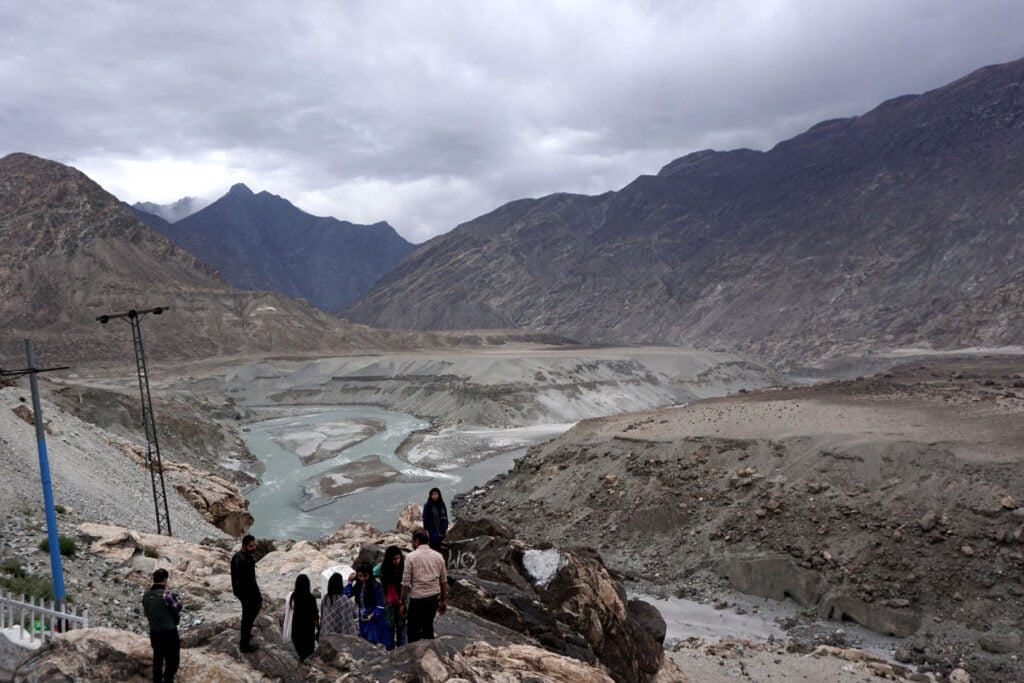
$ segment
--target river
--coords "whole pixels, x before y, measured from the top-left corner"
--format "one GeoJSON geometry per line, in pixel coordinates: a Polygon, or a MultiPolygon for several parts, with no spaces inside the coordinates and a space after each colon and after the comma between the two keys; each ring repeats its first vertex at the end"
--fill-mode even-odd
{"type": "MultiPolygon", "coordinates": [[[[382,530],[394,529],[399,513],[410,503],[423,504],[431,487],[441,488],[446,501],[511,469],[514,460],[525,453],[527,445],[565,430],[567,425],[541,427],[524,436],[523,430],[516,430],[516,442],[511,442],[500,430],[493,432],[492,442],[500,445],[495,455],[463,466],[454,456],[449,463],[428,458],[434,469],[418,465],[415,451],[407,460],[395,452],[411,433],[430,428],[429,423],[412,415],[372,406],[313,406],[251,424],[240,434],[250,451],[263,463],[265,469],[259,485],[246,494],[255,520],[250,532],[257,537],[299,540],[315,540],[331,534],[348,521],[363,520],[382,530]],[[304,497],[303,484],[311,478],[369,456],[377,456],[383,469],[393,468],[401,474],[392,481],[341,496],[329,503],[307,511],[300,509],[304,497]],[[353,425],[365,421],[381,422],[384,428],[366,439],[339,452],[331,459],[303,466],[299,457],[340,434],[351,435],[353,425]]],[[[437,452],[437,443],[427,443],[423,450],[437,452]]],[[[278,407],[266,411],[279,415],[282,409],[278,407]]],[[[481,439],[478,431],[472,433],[477,442],[481,439]]]]}

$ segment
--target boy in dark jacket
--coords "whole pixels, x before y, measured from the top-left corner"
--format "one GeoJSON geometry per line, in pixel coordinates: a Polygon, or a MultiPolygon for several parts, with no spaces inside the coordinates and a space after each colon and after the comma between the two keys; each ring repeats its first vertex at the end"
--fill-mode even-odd
{"type": "Polygon", "coordinates": [[[169,683],[173,681],[180,663],[180,642],[177,629],[183,604],[175,593],[167,589],[168,574],[167,570],[160,568],[153,572],[153,586],[142,594],[142,603],[144,612],[149,622],[151,644],[153,652],[153,683],[169,683]]]}

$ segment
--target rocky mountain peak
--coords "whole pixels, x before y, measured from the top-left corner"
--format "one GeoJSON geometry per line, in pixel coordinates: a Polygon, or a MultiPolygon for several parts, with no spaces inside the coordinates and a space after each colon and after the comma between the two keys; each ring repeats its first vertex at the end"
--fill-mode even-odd
{"type": "Polygon", "coordinates": [[[215,268],[228,283],[244,289],[278,291],[290,296],[303,298],[325,311],[333,311],[353,301],[414,249],[413,245],[405,240],[388,224],[358,225],[333,218],[309,215],[284,198],[266,191],[254,193],[243,184],[235,184],[226,195],[203,209],[171,225],[150,224],[177,244],[215,268]]]}

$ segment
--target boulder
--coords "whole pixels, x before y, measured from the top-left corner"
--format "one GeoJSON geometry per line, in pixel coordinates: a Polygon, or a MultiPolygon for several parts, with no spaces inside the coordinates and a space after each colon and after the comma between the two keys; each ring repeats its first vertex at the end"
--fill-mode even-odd
{"type": "Polygon", "coordinates": [[[624,589],[619,581],[614,579],[595,553],[575,550],[563,550],[563,560],[550,583],[539,591],[543,603],[557,612],[559,618],[583,634],[601,662],[609,668],[616,680],[631,683],[654,680],[662,666],[664,657],[661,645],[629,612],[624,589]]]}
{"type": "Polygon", "coordinates": [[[663,644],[667,633],[667,625],[661,614],[656,607],[642,600],[636,599],[630,599],[627,604],[627,609],[629,613],[658,643],[663,644]]]}
{"type": "MultiPolygon", "coordinates": [[[[209,522],[231,536],[240,537],[247,533],[254,520],[248,509],[248,501],[234,484],[212,473],[197,469],[189,464],[161,459],[162,468],[175,489],[209,522]]],[[[148,468],[145,451],[137,444],[126,441],[122,441],[118,444],[127,457],[143,468],[148,468]]]]}
{"type": "Polygon", "coordinates": [[[1022,640],[1020,634],[1016,632],[989,632],[980,636],[978,640],[980,647],[984,650],[989,652],[1002,654],[1018,652],[1021,648],[1022,640]]]}
{"type": "MultiPolygon", "coordinates": [[[[14,673],[14,679],[23,683],[96,680],[143,681],[150,680],[152,675],[152,652],[148,637],[110,628],[90,628],[71,631],[53,639],[20,664],[14,673]]],[[[252,680],[251,668],[220,653],[182,648],[181,661],[177,679],[184,680],[225,681],[252,680]]]]}
{"type": "Polygon", "coordinates": [[[255,520],[248,510],[248,501],[231,482],[210,473],[197,471],[189,465],[179,464],[183,477],[174,483],[174,488],[209,522],[231,536],[239,538],[246,535],[255,520]]]}
{"type": "Polygon", "coordinates": [[[358,554],[363,545],[371,544],[383,547],[394,545],[401,547],[409,547],[411,535],[394,531],[382,532],[366,522],[357,520],[348,522],[340,527],[331,535],[320,539],[313,544],[320,548],[331,548],[348,550],[353,557],[358,554]]]}
{"type": "Polygon", "coordinates": [[[400,514],[395,527],[395,532],[409,536],[414,530],[423,526],[422,519],[422,506],[413,503],[406,506],[400,514]]]}
{"type": "Polygon", "coordinates": [[[530,643],[488,642],[484,640],[469,640],[463,636],[440,634],[433,640],[422,640],[386,653],[380,652],[349,652],[352,636],[331,636],[326,637],[314,659],[324,658],[336,667],[344,667],[347,672],[342,681],[367,681],[398,680],[438,683],[445,681],[472,681],[487,680],[502,681],[539,680],[554,683],[611,683],[614,679],[601,669],[568,657],[561,656],[530,643]]]}
{"type": "Polygon", "coordinates": [[[469,520],[461,520],[449,530],[447,542],[451,543],[462,540],[466,540],[478,536],[487,536],[498,538],[513,539],[515,536],[513,530],[506,524],[492,518],[483,517],[469,520]]]}
{"type": "Polygon", "coordinates": [[[117,526],[91,523],[84,523],[78,526],[79,535],[89,542],[88,552],[103,557],[109,561],[129,567],[138,573],[135,583],[148,586],[151,572],[159,566],[169,569],[172,573],[172,583],[178,589],[199,589],[205,591],[230,591],[230,552],[216,546],[196,544],[170,536],[140,532],[117,526]]]}
{"type": "MultiPolygon", "coordinates": [[[[238,648],[239,618],[206,623],[183,633],[179,679],[221,682],[268,680],[299,682],[408,680],[429,681],[476,680],[539,680],[568,683],[613,681],[604,669],[546,651],[524,637],[459,610],[439,618],[438,638],[431,641],[421,641],[390,652],[357,636],[331,634],[323,637],[314,655],[300,665],[290,644],[282,642],[276,615],[260,613],[254,628],[254,640],[260,648],[254,653],[241,653],[238,648]]],[[[14,680],[28,682],[93,680],[148,681],[151,674],[151,650],[148,637],[110,628],[89,628],[60,635],[25,659],[15,671],[14,680]]]]}
{"type": "MultiPolygon", "coordinates": [[[[535,550],[514,539],[473,534],[469,539],[452,541],[450,551],[450,604],[535,639],[550,651],[586,662],[597,662],[606,667],[616,681],[654,681],[665,660],[661,644],[653,634],[634,615],[639,612],[651,616],[641,608],[628,609],[624,589],[605,567],[597,555],[588,551],[555,549],[535,550]]],[[[465,520],[460,522],[460,529],[486,528],[487,522],[465,520]]]]}

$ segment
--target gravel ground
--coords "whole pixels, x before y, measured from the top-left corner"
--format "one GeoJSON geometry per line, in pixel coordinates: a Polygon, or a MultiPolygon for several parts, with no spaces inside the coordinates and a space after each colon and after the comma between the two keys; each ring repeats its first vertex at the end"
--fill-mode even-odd
{"type": "MultiPolygon", "coordinates": [[[[122,449],[123,439],[65,413],[44,399],[42,409],[47,428],[46,441],[54,503],[76,513],[84,520],[130,527],[145,531],[154,531],[156,526],[151,477],[147,471],[130,460],[122,449]]],[[[38,514],[43,519],[43,499],[35,427],[14,412],[31,415],[31,395],[27,389],[7,387],[0,390],[0,472],[4,473],[5,484],[0,487],[0,505],[6,510],[38,514]]],[[[175,536],[192,541],[224,534],[209,523],[173,489],[171,476],[165,479],[171,525],[175,536]]]]}

